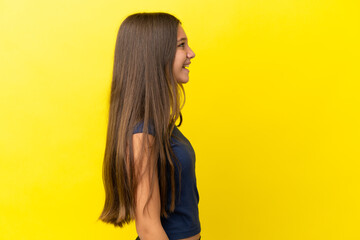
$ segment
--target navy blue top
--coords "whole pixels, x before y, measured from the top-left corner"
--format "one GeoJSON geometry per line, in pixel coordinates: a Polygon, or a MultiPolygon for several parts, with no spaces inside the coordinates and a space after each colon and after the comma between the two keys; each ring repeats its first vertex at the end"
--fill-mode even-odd
{"type": "MultiPolygon", "coordinates": [[[[199,218],[198,208],[199,196],[197,188],[195,170],[195,152],[187,138],[186,138],[175,125],[170,141],[171,147],[181,166],[181,178],[180,195],[178,194],[179,188],[179,170],[174,160],[173,160],[175,171],[175,186],[176,196],[174,212],[168,214],[168,218],[161,217],[161,223],[170,240],[180,239],[190,237],[200,233],[201,229],[199,218]]],[[[143,132],[143,122],[136,125],[133,133],[139,133],[143,132]]],[[[168,188],[168,206],[170,205],[171,199],[170,185],[168,188]]],[[[154,129],[150,126],[148,130],[148,133],[155,136],[154,129]]],[[[168,182],[170,181],[170,177],[168,174],[168,182]]]]}

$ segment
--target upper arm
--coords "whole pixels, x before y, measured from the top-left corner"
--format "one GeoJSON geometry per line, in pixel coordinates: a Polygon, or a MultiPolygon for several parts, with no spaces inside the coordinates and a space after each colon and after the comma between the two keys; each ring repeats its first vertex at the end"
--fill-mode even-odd
{"type": "Polygon", "coordinates": [[[157,226],[161,227],[160,217],[161,205],[157,171],[157,167],[155,166],[156,158],[155,153],[152,148],[154,138],[152,135],[141,133],[133,134],[133,145],[135,173],[138,179],[138,183],[136,191],[136,198],[135,221],[139,236],[141,231],[146,231],[157,226]],[[149,143],[144,146],[143,142],[147,136],[149,143]]]}

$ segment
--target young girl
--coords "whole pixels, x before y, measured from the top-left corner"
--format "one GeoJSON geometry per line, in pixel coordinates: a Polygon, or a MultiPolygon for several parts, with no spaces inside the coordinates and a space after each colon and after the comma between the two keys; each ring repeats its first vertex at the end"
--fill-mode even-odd
{"type": "Polygon", "coordinates": [[[99,218],[103,221],[120,227],[134,219],[139,240],[176,240],[180,239],[193,240],[200,239],[200,226],[198,208],[199,197],[196,183],[195,168],[195,153],[190,143],[178,129],[182,121],[180,98],[180,92],[185,93],[182,84],[189,82],[189,72],[188,67],[195,55],[188,45],[188,40],[179,20],[175,17],[166,13],[139,13],[128,16],[122,23],[119,30],[116,43],[110,101],[109,117],[106,146],[103,167],[103,177],[106,196],[103,212],[99,218]],[[175,124],[179,118],[179,125],[175,124]]]}

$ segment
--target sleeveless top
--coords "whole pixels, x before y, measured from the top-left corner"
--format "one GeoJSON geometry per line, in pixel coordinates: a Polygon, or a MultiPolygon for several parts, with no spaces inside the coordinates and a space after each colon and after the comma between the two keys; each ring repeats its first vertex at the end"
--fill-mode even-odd
{"type": "MultiPolygon", "coordinates": [[[[198,209],[199,197],[196,180],[195,169],[195,152],[187,138],[181,133],[179,129],[175,126],[171,136],[170,143],[173,151],[181,166],[181,184],[179,187],[179,169],[175,161],[173,159],[175,174],[175,207],[174,212],[170,213],[167,207],[168,217],[161,217],[161,223],[166,233],[170,240],[180,239],[190,237],[200,233],[201,228],[198,209]]],[[[135,126],[133,133],[139,133],[143,132],[143,121],[135,126]]],[[[169,185],[168,190],[168,206],[170,205],[171,199],[171,191],[169,185]]],[[[153,127],[149,126],[148,133],[155,136],[155,132],[153,127]]],[[[170,176],[168,175],[167,179],[170,183],[170,176]]]]}

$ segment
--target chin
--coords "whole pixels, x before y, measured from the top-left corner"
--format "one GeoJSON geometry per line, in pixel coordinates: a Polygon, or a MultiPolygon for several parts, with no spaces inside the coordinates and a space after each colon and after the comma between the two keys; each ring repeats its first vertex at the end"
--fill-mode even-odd
{"type": "Polygon", "coordinates": [[[178,81],[178,83],[187,83],[189,81],[189,77],[187,76],[182,77],[184,78],[179,78],[178,81]]]}

